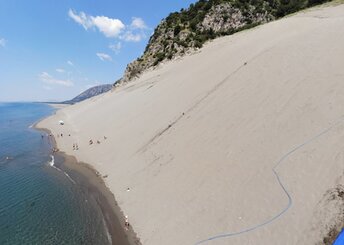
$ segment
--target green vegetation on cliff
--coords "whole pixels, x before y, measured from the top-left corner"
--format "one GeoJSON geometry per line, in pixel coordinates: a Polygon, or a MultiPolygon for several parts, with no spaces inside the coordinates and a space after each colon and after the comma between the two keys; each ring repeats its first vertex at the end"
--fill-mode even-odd
{"type": "Polygon", "coordinates": [[[140,73],[149,68],[157,65],[162,61],[171,59],[175,57],[181,56],[190,51],[201,47],[207,41],[222,36],[227,35],[277,19],[289,14],[311,6],[330,1],[331,0],[200,0],[186,9],[182,9],[178,12],[173,12],[160,23],[155,29],[142,56],[128,65],[122,79],[119,84],[124,83],[138,76],[140,73]]]}

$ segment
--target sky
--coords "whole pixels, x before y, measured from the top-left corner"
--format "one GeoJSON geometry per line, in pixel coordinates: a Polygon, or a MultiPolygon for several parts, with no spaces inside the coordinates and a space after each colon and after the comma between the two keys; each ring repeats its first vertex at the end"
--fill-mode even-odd
{"type": "Polygon", "coordinates": [[[96,85],[112,83],[121,78],[127,64],[141,55],[156,26],[170,13],[187,7],[197,0],[65,0],[0,0],[0,101],[63,101],[74,97],[88,88],[96,85]]]}

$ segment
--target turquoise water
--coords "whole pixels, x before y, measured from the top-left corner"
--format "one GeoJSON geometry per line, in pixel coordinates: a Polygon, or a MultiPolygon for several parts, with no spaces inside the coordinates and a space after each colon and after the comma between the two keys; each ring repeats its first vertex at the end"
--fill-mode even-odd
{"type": "Polygon", "coordinates": [[[48,141],[48,137],[41,138],[41,132],[28,128],[36,121],[52,113],[53,109],[47,105],[31,103],[0,103],[0,245],[45,244],[108,244],[108,237],[100,209],[88,199],[87,193],[74,183],[63,173],[50,166],[51,157],[50,153],[51,147],[48,141]]]}

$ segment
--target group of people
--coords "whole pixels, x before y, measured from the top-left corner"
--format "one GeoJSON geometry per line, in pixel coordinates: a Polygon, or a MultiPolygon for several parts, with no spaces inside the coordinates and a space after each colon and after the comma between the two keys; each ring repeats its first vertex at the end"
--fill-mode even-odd
{"type": "Polygon", "coordinates": [[[74,143],[73,146],[73,150],[79,150],[79,147],[77,143],[74,143]]]}
{"type": "MultiPolygon", "coordinates": [[[[78,143],[73,143],[73,151],[75,150],[79,150],[79,146],[78,143]]],[[[61,138],[64,136],[63,133],[58,133],[57,135],[57,139],[58,138],[62,137],[61,138]]],[[[53,153],[58,152],[59,150],[59,149],[55,147],[52,149],[53,153]]],[[[94,143],[92,139],[89,140],[89,145],[92,145],[94,143]]],[[[100,140],[97,140],[96,143],[99,144],[101,143],[100,140]]],[[[108,138],[105,136],[103,136],[104,140],[105,140],[108,138]]],[[[41,135],[42,139],[44,138],[44,135],[41,135]]],[[[50,137],[53,135],[49,134],[49,138],[50,137]]],[[[68,136],[71,136],[71,134],[68,134],[68,136]]]]}
{"type": "MultiPolygon", "coordinates": [[[[62,137],[63,137],[63,133],[59,134],[57,134],[57,138],[62,137]]],[[[68,134],[69,138],[71,135],[72,134],[68,134]]]]}
{"type": "MultiPolygon", "coordinates": [[[[89,145],[92,145],[94,143],[92,139],[89,140],[89,145]]],[[[95,142],[98,144],[102,143],[98,140],[95,142]]],[[[108,137],[104,136],[104,140],[108,139],[106,138],[108,137]]]]}
{"type": "Polygon", "coordinates": [[[126,231],[128,231],[130,226],[127,214],[125,217],[125,222],[124,226],[126,231]]]}

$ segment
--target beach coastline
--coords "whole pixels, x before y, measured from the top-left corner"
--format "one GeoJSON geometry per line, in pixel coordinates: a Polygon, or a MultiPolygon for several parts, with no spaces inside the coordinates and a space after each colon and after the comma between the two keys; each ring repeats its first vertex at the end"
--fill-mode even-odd
{"type": "Polygon", "coordinates": [[[101,211],[109,239],[109,244],[116,245],[142,245],[138,238],[131,225],[127,228],[124,226],[125,222],[125,217],[118,204],[113,193],[109,189],[106,185],[102,176],[91,165],[82,162],[78,162],[76,158],[59,151],[55,138],[49,129],[45,128],[41,128],[37,126],[38,122],[31,127],[39,131],[44,132],[44,137],[48,137],[54,159],[53,166],[60,171],[64,172],[68,178],[69,178],[85,192],[89,198],[93,199],[101,211]]]}
{"type": "Polygon", "coordinates": [[[137,233],[142,243],[151,245],[200,244],[209,241],[219,244],[244,244],[251,240],[259,244],[268,244],[286,240],[291,244],[316,244],[324,239],[332,242],[341,227],[342,203],[341,194],[344,190],[342,140],[344,136],[342,114],[344,105],[342,78],[338,73],[343,62],[341,45],[344,37],[337,32],[343,24],[343,5],[300,13],[250,30],[214,40],[197,53],[162,65],[154,70],[148,71],[134,81],[107,93],[57,111],[55,115],[42,121],[38,126],[51,129],[61,151],[74,156],[80,162],[87,162],[98,171],[137,233]]]}
{"type": "Polygon", "coordinates": [[[56,109],[62,109],[71,105],[68,104],[59,104],[55,103],[57,104],[53,103],[44,103],[56,109]]]}

